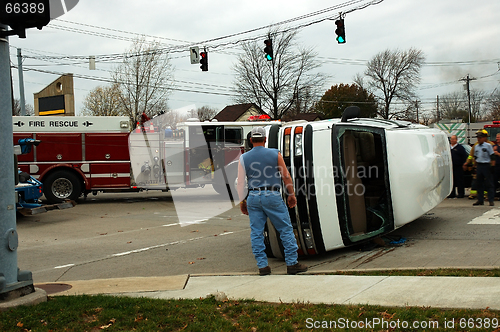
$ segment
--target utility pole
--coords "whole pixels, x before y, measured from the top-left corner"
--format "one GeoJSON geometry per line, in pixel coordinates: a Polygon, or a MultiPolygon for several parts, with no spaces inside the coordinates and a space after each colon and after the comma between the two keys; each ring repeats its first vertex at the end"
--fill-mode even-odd
{"type": "Polygon", "coordinates": [[[24,89],[23,71],[22,62],[22,58],[21,49],[19,48],[17,49],[18,65],[19,84],[20,94],[20,100],[21,116],[26,116],[25,98],[24,89]]]}
{"type": "MultiPolygon", "coordinates": [[[[0,37],[0,119],[0,157],[0,201],[0,302],[5,301],[35,292],[31,272],[27,271],[18,271],[17,261],[18,234],[16,228],[16,214],[15,191],[14,166],[13,130],[12,119],[12,92],[10,76],[10,64],[9,45],[7,37],[0,37]]],[[[8,27],[0,23],[0,32],[6,31],[8,27]]]]}
{"type": "Polygon", "coordinates": [[[419,101],[417,100],[415,101],[416,113],[416,120],[417,124],[421,123],[419,121],[419,101]]]}
{"type": "Polygon", "coordinates": [[[440,119],[439,104],[439,95],[437,95],[436,106],[436,111],[437,117],[436,122],[439,122],[441,118],[440,119]]]}
{"type": "Polygon", "coordinates": [[[465,81],[466,83],[466,87],[468,99],[468,130],[467,128],[468,134],[468,143],[470,146],[470,132],[471,114],[471,110],[470,91],[470,81],[475,80],[477,79],[475,78],[470,78],[469,73],[466,78],[459,80],[461,81],[465,81]]]}

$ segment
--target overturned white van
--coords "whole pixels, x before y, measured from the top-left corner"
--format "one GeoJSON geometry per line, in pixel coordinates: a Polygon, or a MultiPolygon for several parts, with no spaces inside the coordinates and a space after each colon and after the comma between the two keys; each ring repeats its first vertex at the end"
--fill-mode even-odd
{"type": "MultiPolygon", "coordinates": [[[[451,155],[447,136],[440,130],[405,122],[376,119],[346,118],[341,119],[282,125],[275,139],[269,132],[268,146],[280,150],[293,178],[297,199],[297,206],[289,211],[301,255],[312,255],[363,242],[390,232],[418,218],[442,202],[451,193],[452,181],[451,155]]],[[[272,225],[268,220],[265,235],[268,256],[283,257],[283,250],[279,237],[272,225]]]]}
{"type": "MultiPolygon", "coordinates": [[[[451,153],[446,134],[441,130],[399,121],[358,118],[356,112],[350,113],[347,108],[344,118],[313,122],[255,122],[229,123],[219,122],[187,123],[180,125],[176,131],[134,132],[129,137],[130,160],[134,180],[138,188],[170,190],[178,188],[191,188],[187,191],[172,192],[180,225],[207,220],[235,206],[237,195],[235,188],[239,156],[251,148],[246,137],[254,126],[266,127],[268,147],[279,149],[292,176],[297,198],[297,206],[289,211],[301,255],[312,255],[364,242],[392,231],[418,218],[442,202],[451,193],[452,179],[451,153]]],[[[283,257],[283,250],[279,236],[269,221],[265,230],[266,252],[270,257],[283,257]]]]}

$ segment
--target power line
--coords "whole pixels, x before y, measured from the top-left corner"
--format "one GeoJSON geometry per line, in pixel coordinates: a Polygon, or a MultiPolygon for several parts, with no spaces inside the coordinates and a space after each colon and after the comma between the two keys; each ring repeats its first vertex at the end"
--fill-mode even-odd
{"type": "Polygon", "coordinates": [[[99,29],[127,34],[135,35],[141,37],[143,36],[146,37],[158,39],[162,39],[172,41],[186,43],[191,43],[188,41],[175,39],[159,36],[155,36],[144,34],[132,32],[110,28],[81,23],[64,20],[57,18],[56,21],[77,25],[89,27],[99,29]]]}
{"type": "MultiPolygon", "coordinates": [[[[268,29],[276,26],[280,26],[331,12],[332,11],[337,11],[345,7],[361,4],[357,7],[349,9],[343,14],[353,12],[357,10],[363,9],[369,6],[379,4],[385,0],[375,0],[364,3],[367,0],[351,0],[346,2],[311,13],[303,15],[276,23],[263,26],[245,31],[194,43],[186,42],[185,45],[174,46],[170,45],[162,49],[154,50],[166,53],[187,52],[192,44],[201,44],[211,48],[212,50],[255,40],[262,38],[262,35],[231,41],[217,45],[211,43],[259,31],[263,29],[268,29]]],[[[97,32],[89,30],[67,27],[55,24],[49,24],[48,27],[64,30],[64,31],[73,32],[102,37],[126,41],[132,41],[136,38],[121,36],[97,32]]],[[[291,27],[281,32],[299,29],[328,20],[338,17],[339,14],[335,14],[310,22],[295,27],[291,27]]],[[[120,30],[101,27],[88,25],[79,23],[74,23],[85,26],[138,36],[140,34],[120,30]]],[[[108,55],[96,55],[96,61],[102,59],[110,58],[115,59],[123,58],[124,54],[112,54],[108,55]]],[[[88,56],[71,56],[70,58],[75,59],[88,58],[88,56]]],[[[148,36],[159,39],[173,40],[169,38],[148,36]]],[[[58,20],[60,22],[68,22],[70,21],[58,20]]],[[[184,42],[179,40],[174,41],[184,42]]]]}
{"type": "Polygon", "coordinates": [[[500,58],[495,58],[497,59],[476,60],[466,61],[458,61],[452,62],[454,61],[448,62],[425,62],[424,65],[429,66],[454,66],[461,65],[459,66],[478,65],[483,65],[495,63],[500,63],[500,58]]]}
{"type": "MultiPolygon", "coordinates": [[[[267,25],[237,33],[232,34],[203,41],[198,42],[198,44],[207,44],[212,42],[230,38],[258,31],[263,29],[267,29],[275,26],[279,26],[301,20],[327,13],[335,10],[336,11],[342,8],[366,1],[367,0],[351,0],[340,4],[336,5],[310,13],[276,23],[267,25]]],[[[99,29],[126,34],[128,35],[145,36],[157,39],[162,39],[180,42],[188,44],[193,44],[192,42],[157,36],[147,35],[121,30],[86,24],[57,19],[57,21],[99,29]]],[[[59,25],[51,24],[48,26],[63,29],[73,29],[73,32],[85,33],[86,34],[91,31],[87,30],[64,27],[59,25]]],[[[101,34],[102,37],[116,38],[120,39],[129,37],[123,37],[115,35],[105,34],[101,34]]],[[[373,4],[378,4],[384,0],[378,0],[376,1],[372,1],[362,7],[364,8],[373,4]]],[[[348,12],[351,12],[358,9],[354,8],[348,12]]]]}
{"type": "MultiPolygon", "coordinates": [[[[249,33],[278,26],[282,26],[293,22],[308,18],[330,12],[334,10],[336,11],[342,8],[358,3],[365,1],[363,0],[353,0],[337,5],[320,10],[312,13],[307,14],[294,18],[286,20],[276,23],[252,29],[245,31],[224,36],[211,39],[201,42],[202,44],[205,43],[207,44],[214,41],[217,41],[249,33]]],[[[379,3],[384,0],[380,0],[376,2],[379,3]]],[[[321,21],[328,19],[330,18],[326,18],[321,21]]]]}
{"type": "MultiPolygon", "coordinates": [[[[328,57],[319,57],[320,59],[324,59],[324,62],[332,62],[344,65],[348,64],[357,65],[363,64],[367,60],[357,59],[336,58],[328,57]]],[[[44,56],[36,57],[23,55],[26,58],[30,58],[48,62],[54,62],[50,60],[57,58],[58,60],[62,58],[64,59],[72,57],[63,54],[53,53],[57,56],[49,57],[44,56]]],[[[418,90],[432,89],[459,83],[458,79],[457,81],[446,82],[434,84],[431,84],[418,88],[418,90]]],[[[87,63],[87,58],[85,62],[62,63],[46,64],[47,65],[34,64],[30,65],[31,67],[40,66],[68,65],[82,67],[77,65],[87,63]]],[[[488,59],[490,60],[462,61],[449,62],[452,64],[463,63],[463,64],[478,63],[491,63],[497,59],[488,59]]],[[[227,86],[205,84],[202,86],[209,86],[221,89],[227,91],[232,89],[227,86]]],[[[194,85],[200,85],[196,82],[182,81],[176,81],[176,83],[180,83],[194,85]]],[[[491,77],[499,73],[499,70],[492,74],[480,77],[478,78],[481,79],[491,77]]],[[[41,54],[42,51],[30,49],[25,49],[34,54],[41,54]]],[[[434,62],[433,65],[440,64],[446,65],[450,63],[442,62],[434,62]]],[[[98,70],[110,73],[113,71],[100,69],[98,70]]],[[[12,49],[17,47],[11,45],[12,49]]]]}
{"type": "MultiPolygon", "coordinates": [[[[234,94],[225,93],[221,92],[205,91],[184,89],[173,87],[169,87],[161,85],[149,85],[149,87],[160,89],[170,90],[182,92],[198,93],[205,94],[218,95],[234,97],[236,95],[234,94]]],[[[88,80],[104,82],[108,83],[131,84],[133,84],[128,82],[116,81],[110,78],[107,78],[95,76],[79,74],[73,74],[73,77],[88,80]]],[[[25,68],[25,71],[32,71],[50,74],[61,76],[65,73],[52,71],[30,68],[25,68]]],[[[18,68],[15,65],[14,68],[18,68]]]]}
{"type": "MultiPolygon", "coordinates": [[[[218,84],[203,83],[201,86],[203,88],[207,88],[205,89],[211,88],[223,91],[231,91],[231,87],[218,84]]],[[[177,83],[183,84],[200,86],[199,82],[186,81],[173,79],[172,82],[177,83]]],[[[101,69],[99,69],[99,71],[106,72],[111,74],[113,71],[101,69]]],[[[11,67],[19,69],[17,67],[12,64],[11,67]]],[[[33,67],[37,65],[35,65],[29,65],[29,67],[33,67]]],[[[42,61],[46,61],[50,62],[50,60],[45,60],[45,59],[42,61]]],[[[56,63],[55,63],[54,65],[61,65],[56,63]]],[[[75,65],[73,64],[66,64],[69,65],[75,65]]],[[[27,71],[27,69],[26,69],[22,71],[27,71]]],[[[46,66],[51,66],[49,65],[43,65],[46,66]]]]}

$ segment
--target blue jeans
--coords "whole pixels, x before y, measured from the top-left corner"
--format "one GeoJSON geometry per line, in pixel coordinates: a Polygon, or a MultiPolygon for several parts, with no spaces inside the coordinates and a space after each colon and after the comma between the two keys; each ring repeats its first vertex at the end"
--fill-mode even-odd
{"type": "Polygon", "coordinates": [[[264,229],[268,217],[280,235],[281,241],[284,247],[285,261],[288,267],[297,263],[298,256],[297,252],[298,248],[287,208],[279,191],[266,191],[250,191],[247,200],[247,207],[250,221],[252,250],[256,260],[258,268],[263,268],[268,266],[267,256],[265,252],[264,233],[264,229]]]}

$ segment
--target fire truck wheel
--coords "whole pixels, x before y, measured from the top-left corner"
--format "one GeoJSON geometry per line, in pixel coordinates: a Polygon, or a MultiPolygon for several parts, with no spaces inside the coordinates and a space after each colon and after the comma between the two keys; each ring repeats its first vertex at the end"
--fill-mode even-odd
{"type": "Polygon", "coordinates": [[[213,187],[216,192],[221,195],[227,193],[227,186],[224,184],[213,184],[213,187]]]}
{"type": "Polygon", "coordinates": [[[81,183],[76,175],[68,171],[58,171],[51,174],[45,179],[44,184],[44,194],[47,200],[52,203],[56,203],[61,202],[67,199],[72,200],[76,200],[80,195],[82,191],[81,183]]]}
{"type": "Polygon", "coordinates": [[[234,201],[238,200],[238,192],[236,189],[236,187],[238,179],[233,176],[229,175],[227,181],[228,179],[229,184],[224,183],[224,181],[220,181],[223,183],[214,183],[212,186],[216,192],[220,195],[228,195],[230,194],[233,195],[228,197],[230,198],[234,201]]]}

